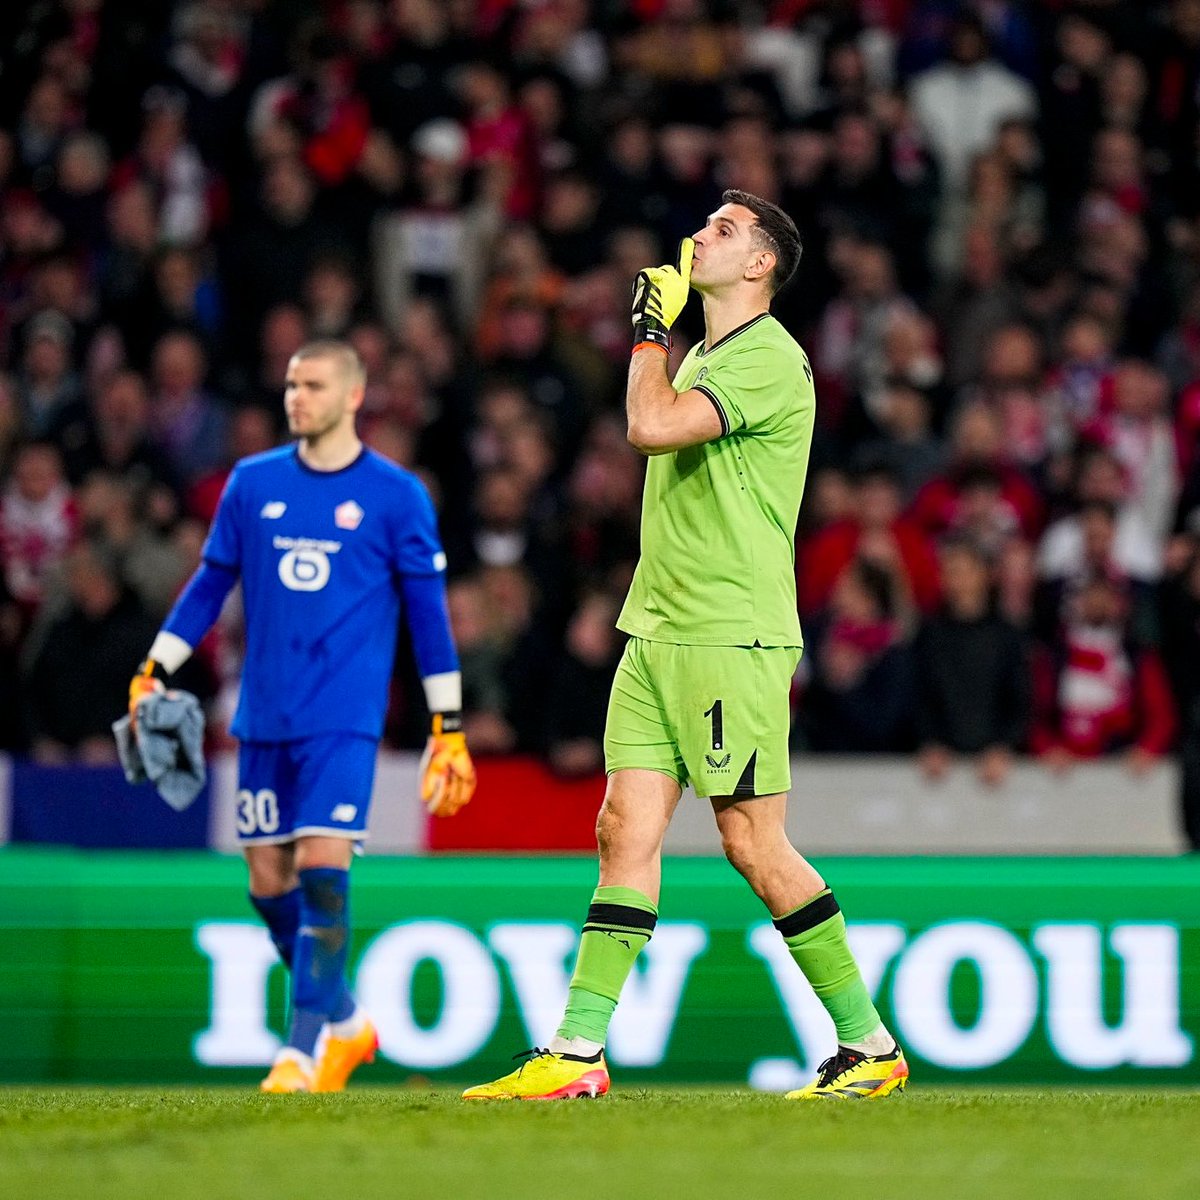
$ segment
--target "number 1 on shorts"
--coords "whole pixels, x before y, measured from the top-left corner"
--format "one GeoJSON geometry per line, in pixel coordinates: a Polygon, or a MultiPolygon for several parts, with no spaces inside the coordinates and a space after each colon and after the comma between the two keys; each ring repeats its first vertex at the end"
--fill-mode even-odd
{"type": "Polygon", "coordinates": [[[723,749],[723,720],[722,711],[723,701],[717,698],[709,710],[704,712],[704,717],[711,717],[712,731],[712,749],[717,750],[723,749]]]}

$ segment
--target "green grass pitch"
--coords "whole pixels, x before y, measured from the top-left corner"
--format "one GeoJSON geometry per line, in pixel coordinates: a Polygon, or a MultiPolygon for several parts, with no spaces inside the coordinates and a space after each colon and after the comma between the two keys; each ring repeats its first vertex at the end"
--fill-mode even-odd
{"type": "Polygon", "coordinates": [[[594,1103],[465,1105],[451,1091],[359,1088],[339,1096],[271,1097],[230,1089],[0,1088],[0,1198],[52,1200],[269,1200],[275,1197],[321,1200],[405,1200],[566,1196],[574,1200],[652,1200],[781,1197],[866,1197],[1151,1200],[1200,1196],[1200,1092],[921,1090],[876,1104],[803,1104],[747,1092],[706,1090],[624,1090],[594,1103]]]}

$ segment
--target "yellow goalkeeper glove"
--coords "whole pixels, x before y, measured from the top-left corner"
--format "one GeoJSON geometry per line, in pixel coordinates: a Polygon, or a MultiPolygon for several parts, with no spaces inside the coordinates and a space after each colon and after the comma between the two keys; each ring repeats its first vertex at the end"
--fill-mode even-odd
{"type": "Polygon", "coordinates": [[[129,683],[129,696],[128,707],[131,720],[136,728],[137,709],[138,703],[146,696],[164,690],[164,684],[153,675],[158,665],[153,659],[147,658],[140,666],[138,672],[129,683]]]}
{"type": "Polygon", "coordinates": [[[680,241],[676,265],[664,265],[645,269],[639,272],[635,280],[633,290],[632,319],[635,331],[634,347],[648,342],[669,350],[669,331],[683,309],[688,297],[694,249],[694,239],[685,238],[680,241]]]}
{"type": "Polygon", "coordinates": [[[461,714],[434,714],[432,729],[421,759],[421,798],[432,816],[452,816],[472,799],[476,785],[475,770],[466,745],[465,735],[461,730],[461,714]]]}

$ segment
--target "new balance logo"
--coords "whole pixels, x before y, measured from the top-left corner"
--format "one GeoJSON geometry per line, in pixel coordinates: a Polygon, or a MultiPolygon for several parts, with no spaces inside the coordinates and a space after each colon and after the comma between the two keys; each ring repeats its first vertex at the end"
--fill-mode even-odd
{"type": "Polygon", "coordinates": [[[287,507],[286,503],[282,501],[270,501],[264,504],[260,514],[262,518],[271,520],[281,518],[284,514],[287,507]]]}
{"type": "Polygon", "coordinates": [[[720,771],[728,769],[732,754],[728,753],[719,759],[715,758],[711,755],[705,753],[705,759],[711,770],[720,771]]]}
{"type": "Polygon", "coordinates": [[[355,818],[357,811],[357,806],[350,804],[339,804],[333,808],[331,816],[334,821],[343,822],[350,822],[355,818]]]}

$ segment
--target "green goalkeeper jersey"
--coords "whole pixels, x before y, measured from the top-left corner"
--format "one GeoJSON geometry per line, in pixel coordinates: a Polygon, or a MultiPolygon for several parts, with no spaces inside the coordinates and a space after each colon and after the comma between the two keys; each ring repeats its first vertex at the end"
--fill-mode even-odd
{"type": "Polygon", "coordinates": [[[672,384],[678,393],[694,388],[707,394],[721,417],[724,434],[712,441],[648,459],[641,522],[641,556],[617,627],[643,639],[681,644],[747,646],[801,646],[794,569],[794,538],[812,440],[815,400],[811,368],[803,350],[772,315],[763,314],[725,336],[706,351],[702,343],[690,349],[672,384]]]}

